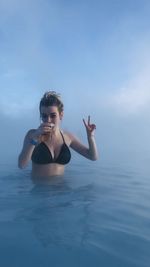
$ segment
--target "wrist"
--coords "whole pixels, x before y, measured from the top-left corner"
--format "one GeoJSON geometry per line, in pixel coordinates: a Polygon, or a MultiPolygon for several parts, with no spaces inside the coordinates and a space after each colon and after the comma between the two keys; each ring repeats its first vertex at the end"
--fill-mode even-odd
{"type": "Polygon", "coordinates": [[[37,139],[35,139],[31,138],[29,142],[31,142],[29,143],[35,146],[39,143],[37,139]]]}
{"type": "Polygon", "coordinates": [[[92,134],[87,134],[88,138],[94,138],[95,134],[94,136],[94,133],[90,133],[92,134]]]}

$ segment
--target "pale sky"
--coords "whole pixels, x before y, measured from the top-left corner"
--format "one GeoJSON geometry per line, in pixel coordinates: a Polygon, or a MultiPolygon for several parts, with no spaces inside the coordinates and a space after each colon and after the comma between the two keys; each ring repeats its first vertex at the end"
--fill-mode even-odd
{"type": "MultiPolygon", "coordinates": [[[[30,128],[34,119],[33,129],[38,123],[38,103],[44,92],[51,89],[60,93],[65,104],[66,118],[64,126],[70,128],[67,124],[73,119],[80,125],[83,116],[92,115],[98,126],[97,134],[102,136],[101,142],[105,143],[108,135],[111,144],[109,125],[113,133],[118,134],[112,142],[120,146],[137,139],[135,147],[142,142],[149,147],[148,136],[150,132],[149,120],[150,104],[150,16],[150,1],[142,0],[82,0],[78,1],[48,0],[0,0],[0,81],[1,85],[0,114],[2,126],[14,125],[14,137],[18,128],[18,122],[24,129],[19,132],[18,140],[22,139],[23,130],[30,128]],[[120,140],[120,131],[123,136],[120,140]]],[[[5,136],[4,126],[3,128],[2,135],[5,136]]]]}

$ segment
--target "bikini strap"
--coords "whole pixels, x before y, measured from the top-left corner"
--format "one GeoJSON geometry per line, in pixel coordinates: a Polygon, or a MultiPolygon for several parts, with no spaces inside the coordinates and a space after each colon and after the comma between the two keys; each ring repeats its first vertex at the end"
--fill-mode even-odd
{"type": "Polygon", "coordinates": [[[64,143],[66,144],[64,137],[62,132],[60,130],[60,133],[62,137],[64,143]]]}

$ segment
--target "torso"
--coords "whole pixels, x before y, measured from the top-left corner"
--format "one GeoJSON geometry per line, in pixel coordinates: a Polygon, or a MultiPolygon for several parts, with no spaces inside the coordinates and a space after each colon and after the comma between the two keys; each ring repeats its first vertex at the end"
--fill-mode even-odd
{"type": "Polygon", "coordinates": [[[53,163],[49,164],[40,165],[38,164],[32,163],[32,178],[37,178],[50,177],[55,176],[62,175],[64,174],[64,170],[66,168],[62,165],[53,163]]]}
{"type": "Polygon", "coordinates": [[[71,155],[69,154],[70,152],[69,147],[71,142],[69,136],[65,133],[60,132],[60,135],[57,136],[57,138],[53,138],[51,141],[49,137],[47,141],[43,141],[36,146],[32,154],[32,176],[33,178],[40,177],[46,177],[59,175],[63,175],[65,167],[65,163],[66,165],[70,160],[71,155]],[[42,156],[40,152],[44,153],[43,154],[42,156]]]}

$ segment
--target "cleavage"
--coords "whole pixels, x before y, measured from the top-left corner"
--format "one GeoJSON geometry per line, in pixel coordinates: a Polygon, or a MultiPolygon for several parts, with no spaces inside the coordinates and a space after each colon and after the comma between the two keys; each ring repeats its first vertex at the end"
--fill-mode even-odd
{"type": "Polygon", "coordinates": [[[63,146],[63,142],[61,145],[60,143],[60,146],[59,150],[57,150],[57,146],[54,150],[52,146],[49,146],[47,142],[44,142],[48,149],[51,155],[53,161],[55,161],[59,156],[61,152],[63,146]]]}

